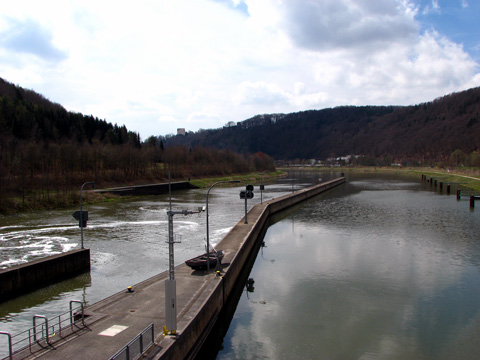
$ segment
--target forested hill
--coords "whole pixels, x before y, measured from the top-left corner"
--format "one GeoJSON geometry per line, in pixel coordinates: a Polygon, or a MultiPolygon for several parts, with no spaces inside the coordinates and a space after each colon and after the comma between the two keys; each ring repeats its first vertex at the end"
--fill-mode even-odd
{"type": "Polygon", "coordinates": [[[150,145],[170,148],[180,145],[187,145],[190,149],[206,148],[226,149],[241,154],[265,153],[278,160],[309,159],[321,159],[351,155],[362,155],[376,163],[379,158],[388,158],[397,162],[439,161],[447,159],[455,152],[468,155],[480,150],[480,87],[444,96],[431,102],[410,106],[348,106],[286,114],[273,114],[259,115],[231,126],[218,129],[203,130],[180,135],[156,138],[152,137],[142,144],[138,133],[127,130],[125,126],[113,125],[95,117],[66,111],[61,105],[53,103],[36,92],[13,85],[0,78],[0,144],[11,147],[18,142],[25,144],[41,144],[45,147],[49,144],[82,144],[127,145],[138,149],[150,145]]]}
{"type": "Polygon", "coordinates": [[[430,102],[412,106],[348,106],[286,114],[259,115],[238,123],[234,126],[179,135],[163,139],[166,146],[184,144],[194,147],[198,146],[224,148],[243,153],[263,152],[277,159],[323,159],[348,155],[360,155],[374,159],[388,157],[397,161],[444,160],[457,150],[467,154],[480,150],[480,88],[474,88],[469,90],[448,95],[430,102]]]}
{"type": "Polygon", "coordinates": [[[94,182],[99,187],[123,186],[127,184],[142,184],[192,178],[227,176],[236,174],[275,170],[274,160],[263,153],[244,155],[227,150],[207,149],[200,147],[186,151],[185,146],[171,146],[166,150],[161,141],[153,136],[141,143],[139,134],[127,130],[125,126],[113,125],[95,117],[66,111],[61,105],[53,103],[39,94],[12,84],[0,79],[0,214],[44,208],[53,208],[72,205],[79,200],[78,191],[85,182],[94,182]]]}
{"type": "Polygon", "coordinates": [[[100,142],[119,145],[129,143],[135,146],[140,147],[140,139],[139,134],[127,130],[125,126],[117,126],[100,119],[78,113],[69,112],[60,105],[52,102],[36,92],[14,85],[0,78],[0,140],[11,139],[41,143],[52,143],[69,141],[73,140],[79,143],[87,142],[91,143],[95,140],[100,142]]]}

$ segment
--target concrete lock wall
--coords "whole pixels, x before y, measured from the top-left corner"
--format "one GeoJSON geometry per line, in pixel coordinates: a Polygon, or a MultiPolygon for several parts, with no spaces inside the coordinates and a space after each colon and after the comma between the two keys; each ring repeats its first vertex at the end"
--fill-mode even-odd
{"type": "MultiPolygon", "coordinates": [[[[253,206],[247,214],[252,220],[252,227],[248,233],[243,239],[242,243],[220,280],[212,284],[210,295],[199,308],[194,317],[179,326],[182,330],[182,335],[174,340],[166,339],[159,344],[164,348],[154,359],[192,359],[196,355],[217,319],[226,301],[237,285],[237,281],[244,267],[256,246],[272,215],[344,183],[346,179],[343,177],[290,194],[253,206]],[[255,217],[250,217],[250,214],[260,214],[255,217]]],[[[222,244],[229,236],[234,236],[244,224],[242,219],[216,247],[225,248],[222,244]]]]}
{"type": "Polygon", "coordinates": [[[51,256],[24,264],[16,265],[4,270],[0,270],[0,302],[10,299],[37,289],[54,282],[65,279],[84,272],[90,269],[90,249],[79,249],[51,256]]]}

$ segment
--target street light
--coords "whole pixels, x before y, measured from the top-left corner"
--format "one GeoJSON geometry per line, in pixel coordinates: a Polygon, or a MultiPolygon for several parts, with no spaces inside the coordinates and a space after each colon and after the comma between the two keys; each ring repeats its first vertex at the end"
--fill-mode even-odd
{"type": "Polygon", "coordinates": [[[167,211],[168,219],[168,233],[169,255],[169,278],[165,280],[165,306],[166,328],[170,330],[171,335],[175,335],[177,330],[177,321],[176,298],[176,282],[174,272],[174,247],[173,220],[173,216],[177,214],[188,215],[200,212],[200,210],[196,212],[187,210],[177,211],[171,210],[171,200],[170,202],[170,210],[167,211]]]}
{"type": "Polygon", "coordinates": [[[210,270],[209,261],[209,251],[210,253],[209,246],[209,222],[208,201],[208,196],[211,189],[216,185],[222,183],[238,183],[241,181],[237,180],[233,180],[229,181],[219,181],[210,186],[208,190],[207,189],[206,200],[206,231],[207,251],[207,272],[211,271],[210,270]]]}
{"type": "Polygon", "coordinates": [[[96,187],[95,186],[95,182],[86,182],[81,186],[80,193],[80,219],[81,237],[81,249],[84,249],[83,232],[84,223],[83,219],[82,202],[82,192],[85,185],[92,184],[92,188],[96,187]]]}

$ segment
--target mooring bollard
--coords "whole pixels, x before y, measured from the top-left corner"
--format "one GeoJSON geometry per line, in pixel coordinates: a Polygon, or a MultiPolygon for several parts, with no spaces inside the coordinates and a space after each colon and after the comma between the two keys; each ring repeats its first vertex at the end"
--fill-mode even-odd
{"type": "Polygon", "coordinates": [[[450,195],[451,189],[450,184],[447,184],[447,189],[446,187],[447,191],[447,195],[450,195]]]}
{"type": "Polygon", "coordinates": [[[475,196],[471,195],[473,196],[470,196],[470,208],[472,209],[474,208],[475,196]]]}
{"type": "Polygon", "coordinates": [[[457,190],[457,200],[460,200],[461,198],[461,190],[457,190]]]}

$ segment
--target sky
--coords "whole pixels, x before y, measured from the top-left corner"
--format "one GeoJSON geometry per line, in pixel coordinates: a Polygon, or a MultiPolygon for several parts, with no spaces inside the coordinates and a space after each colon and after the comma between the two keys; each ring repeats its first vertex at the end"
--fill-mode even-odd
{"type": "Polygon", "coordinates": [[[69,110],[97,117],[139,133],[143,141],[153,135],[177,134],[177,128],[195,131],[222,127],[229,122],[242,121],[259,114],[286,113],[348,105],[412,105],[430,101],[447,94],[480,86],[480,0],[174,0],[127,1],[87,0],[16,0],[2,3],[0,10],[0,77],[21,87],[33,90],[69,110]]]}

